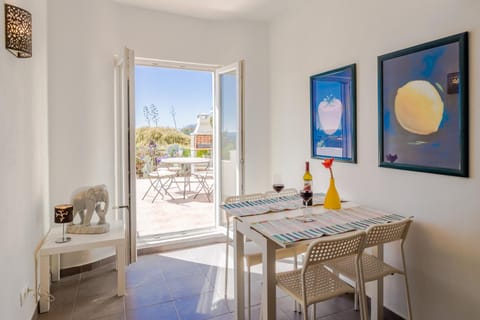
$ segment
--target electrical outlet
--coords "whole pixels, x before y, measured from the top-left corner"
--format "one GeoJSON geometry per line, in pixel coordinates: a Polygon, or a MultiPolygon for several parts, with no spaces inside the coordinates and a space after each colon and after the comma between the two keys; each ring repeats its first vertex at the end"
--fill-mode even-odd
{"type": "Polygon", "coordinates": [[[24,307],[23,306],[27,299],[29,294],[33,292],[33,289],[32,289],[27,286],[25,286],[21,291],[19,297],[20,307],[24,307]]]}

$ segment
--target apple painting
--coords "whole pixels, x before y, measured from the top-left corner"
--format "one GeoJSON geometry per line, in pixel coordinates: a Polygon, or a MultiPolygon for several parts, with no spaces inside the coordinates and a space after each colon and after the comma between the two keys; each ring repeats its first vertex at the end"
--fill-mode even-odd
{"type": "Polygon", "coordinates": [[[335,132],[340,128],[341,119],[343,110],[342,102],[338,99],[330,95],[322,100],[319,104],[317,113],[320,126],[320,129],[324,131],[326,134],[331,135],[335,132]]]}

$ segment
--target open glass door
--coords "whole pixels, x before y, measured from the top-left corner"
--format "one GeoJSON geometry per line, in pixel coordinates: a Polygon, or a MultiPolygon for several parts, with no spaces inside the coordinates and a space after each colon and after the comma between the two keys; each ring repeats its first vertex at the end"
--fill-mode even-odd
{"type": "Polygon", "coordinates": [[[115,150],[114,175],[115,183],[114,200],[113,202],[122,213],[126,229],[127,251],[127,262],[131,263],[135,262],[137,258],[136,241],[136,229],[135,166],[135,133],[134,129],[135,109],[135,81],[134,77],[135,59],[133,50],[125,48],[123,58],[115,58],[114,79],[114,124],[115,150]]]}
{"type": "MultiPolygon", "coordinates": [[[[219,205],[228,196],[243,194],[244,139],[243,138],[243,90],[242,61],[220,68],[216,70],[215,84],[216,88],[215,105],[215,127],[216,133],[214,137],[215,149],[216,172],[215,181],[215,207],[219,209],[219,205]]],[[[218,213],[216,218],[221,219],[218,213]]]]}

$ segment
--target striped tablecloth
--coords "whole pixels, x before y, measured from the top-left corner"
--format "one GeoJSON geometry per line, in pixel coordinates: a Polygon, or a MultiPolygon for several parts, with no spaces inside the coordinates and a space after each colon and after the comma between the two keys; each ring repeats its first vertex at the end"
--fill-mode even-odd
{"type": "Polygon", "coordinates": [[[333,235],[355,230],[363,230],[374,224],[382,224],[407,218],[397,214],[391,214],[375,209],[364,206],[355,206],[346,209],[326,211],[320,214],[313,214],[306,219],[302,216],[292,217],[284,217],[279,219],[264,221],[260,221],[252,224],[252,228],[263,234],[283,246],[299,241],[312,239],[320,237],[324,235],[333,235]]]}
{"type": "MultiPolygon", "coordinates": [[[[221,208],[225,210],[230,216],[246,216],[262,214],[269,212],[298,209],[303,207],[303,199],[298,195],[293,195],[291,196],[283,196],[276,198],[263,199],[251,201],[246,201],[221,205],[221,208]]],[[[324,193],[314,193],[313,198],[313,205],[321,205],[324,203],[325,195],[324,193]]]]}

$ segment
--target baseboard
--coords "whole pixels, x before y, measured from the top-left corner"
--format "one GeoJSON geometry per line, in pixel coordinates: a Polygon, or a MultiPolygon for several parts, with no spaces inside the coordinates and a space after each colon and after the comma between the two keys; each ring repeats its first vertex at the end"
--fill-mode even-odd
{"type": "Polygon", "coordinates": [[[208,245],[218,243],[225,242],[225,235],[221,233],[213,233],[209,234],[203,234],[185,237],[158,242],[153,244],[149,246],[144,246],[137,251],[138,255],[145,255],[190,248],[208,245]]]}
{"type": "Polygon", "coordinates": [[[93,270],[108,264],[115,262],[115,256],[111,256],[94,262],[79,266],[71,267],[63,269],[60,270],[60,278],[61,278],[93,270]]]}
{"type": "Polygon", "coordinates": [[[38,306],[37,304],[37,308],[35,308],[34,312],[31,318],[31,320],[39,320],[40,315],[38,311],[38,306]]]}

